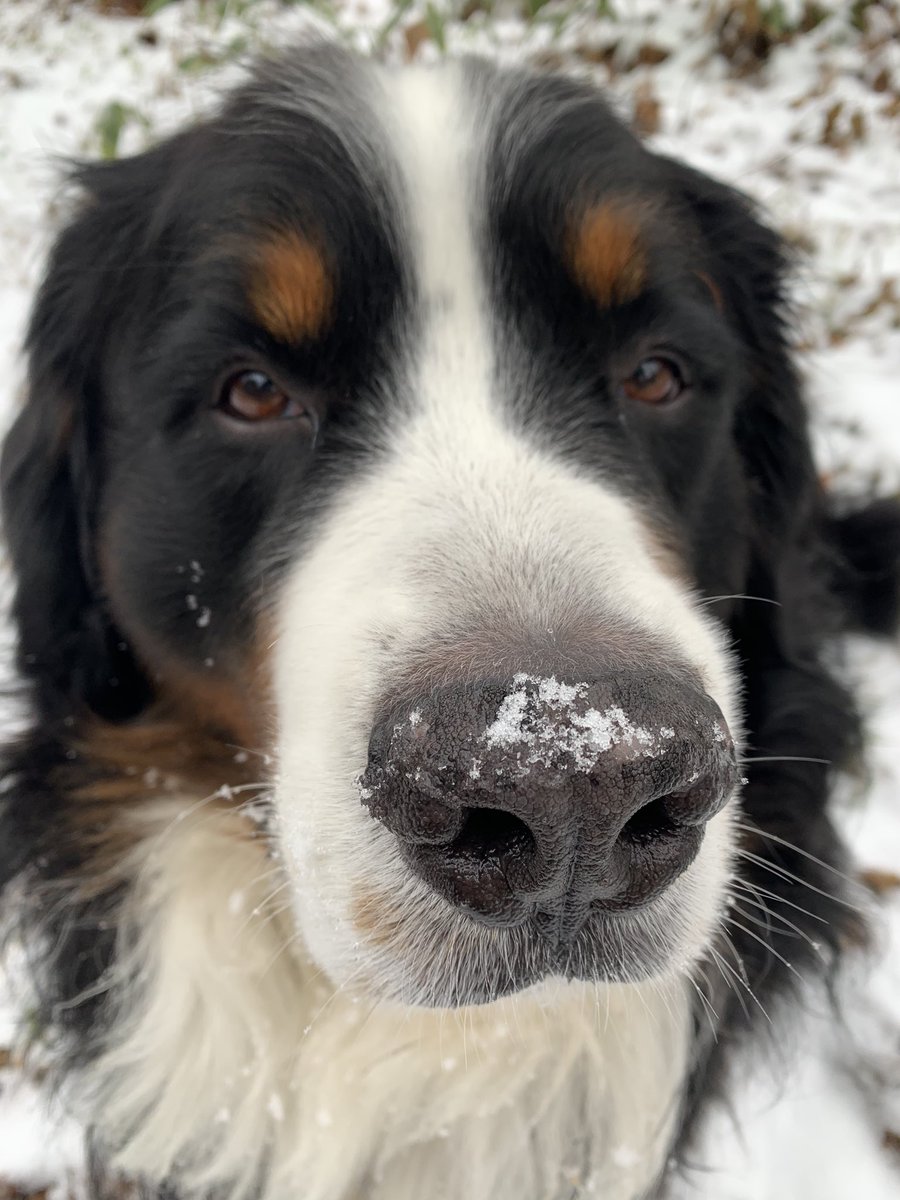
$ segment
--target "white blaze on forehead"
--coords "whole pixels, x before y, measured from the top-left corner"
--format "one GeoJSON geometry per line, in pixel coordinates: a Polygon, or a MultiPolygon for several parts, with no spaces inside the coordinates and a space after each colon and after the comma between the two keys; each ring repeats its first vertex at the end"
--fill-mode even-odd
{"type": "Polygon", "coordinates": [[[443,296],[449,290],[465,293],[477,285],[478,277],[471,234],[471,212],[474,198],[472,171],[477,140],[466,100],[458,88],[460,69],[455,63],[439,74],[428,68],[411,68],[385,78],[385,84],[389,107],[386,115],[404,182],[415,241],[415,266],[427,301],[443,296]]]}
{"type": "MultiPolygon", "coordinates": [[[[491,400],[492,351],[484,283],[484,263],[476,245],[474,219],[483,210],[481,172],[480,133],[466,93],[463,67],[452,63],[440,73],[428,68],[412,68],[386,78],[389,107],[386,117],[402,174],[402,188],[407,208],[417,295],[415,349],[418,368],[411,383],[417,408],[429,410],[443,422],[470,419],[491,400]]],[[[487,114],[480,112],[479,124],[483,129],[487,114]]]]}

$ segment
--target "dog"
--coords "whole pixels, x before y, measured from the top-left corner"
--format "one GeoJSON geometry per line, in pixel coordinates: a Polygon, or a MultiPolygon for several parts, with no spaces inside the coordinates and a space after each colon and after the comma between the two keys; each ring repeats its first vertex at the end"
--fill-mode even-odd
{"type": "Polygon", "coordinates": [[[97,1196],[127,1184],[178,1200],[636,1200],[662,1196],[711,1104],[729,1092],[733,1067],[796,1001],[797,980],[828,977],[863,930],[840,874],[847,856],[827,813],[830,778],[860,753],[860,717],[828,653],[842,631],[893,632],[900,593],[900,511],[889,499],[852,507],[826,496],[814,468],[784,295],[791,255],[740,193],[642,145],[588,85],[469,60],[391,70],[318,44],[263,62],[214,114],[136,157],[73,168],[80,199],[52,252],[28,332],[29,394],[3,446],[2,490],[27,728],[4,750],[0,869],[7,925],[29,949],[40,1020],[88,1137],[97,1196]]]}

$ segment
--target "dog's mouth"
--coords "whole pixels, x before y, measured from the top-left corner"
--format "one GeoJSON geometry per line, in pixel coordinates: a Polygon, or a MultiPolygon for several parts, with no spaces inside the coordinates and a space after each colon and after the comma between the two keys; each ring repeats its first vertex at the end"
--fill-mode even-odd
{"type": "Polygon", "coordinates": [[[635,984],[654,979],[663,980],[689,969],[707,947],[717,920],[719,887],[699,920],[688,897],[695,883],[682,878],[662,897],[639,910],[612,912],[594,904],[580,917],[577,935],[565,938],[566,914],[538,909],[513,928],[486,927],[459,913],[446,909],[405,907],[402,899],[383,897],[380,903],[370,892],[356,904],[355,914],[362,922],[367,945],[363,950],[362,989],[372,995],[407,1005],[450,1008],[487,1004],[554,979],[600,984],[635,984]]]}

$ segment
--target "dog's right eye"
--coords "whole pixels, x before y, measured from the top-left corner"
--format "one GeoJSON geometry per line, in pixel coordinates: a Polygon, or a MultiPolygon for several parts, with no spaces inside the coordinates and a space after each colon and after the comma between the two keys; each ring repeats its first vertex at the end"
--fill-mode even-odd
{"type": "Polygon", "coordinates": [[[267,422],[310,417],[308,409],[261,370],[245,370],[231,376],[223,386],[217,406],[225,415],[237,421],[249,423],[267,422]]]}
{"type": "Polygon", "coordinates": [[[659,356],[644,358],[631,375],[622,381],[621,389],[630,400],[653,406],[665,405],[675,400],[685,390],[686,384],[679,366],[669,359],[659,356]]]}

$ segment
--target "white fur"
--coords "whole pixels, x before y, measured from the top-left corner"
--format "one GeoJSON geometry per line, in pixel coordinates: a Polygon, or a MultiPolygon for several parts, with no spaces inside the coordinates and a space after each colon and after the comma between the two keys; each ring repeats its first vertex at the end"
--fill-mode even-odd
{"type": "Polygon", "coordinates": [[[330,985],[307,960],[279,906],[280,873],[238,816],[167,800],[149,815],[162,830],[142,839],[133,862],[136,888],[123,934],[119,1018],[106,1053],[91,1071],[91,1113],[116,1150],[113,1163],[122,1170],[160,1181],[177,1162],[189,1196],[217,1186],[229,1200],[476,1200],[565,1200],[573,1194],[631,1200],[651,1183],[663,1159],[675,1120],[687,1046],[688,1008],[685,984],[596,987],[558,983],[489,1006],[451,1011],[400,1009],[330,985]],[[261,1192],[253,1189],[270,1151],[274,1165],[261,1192]]]}

